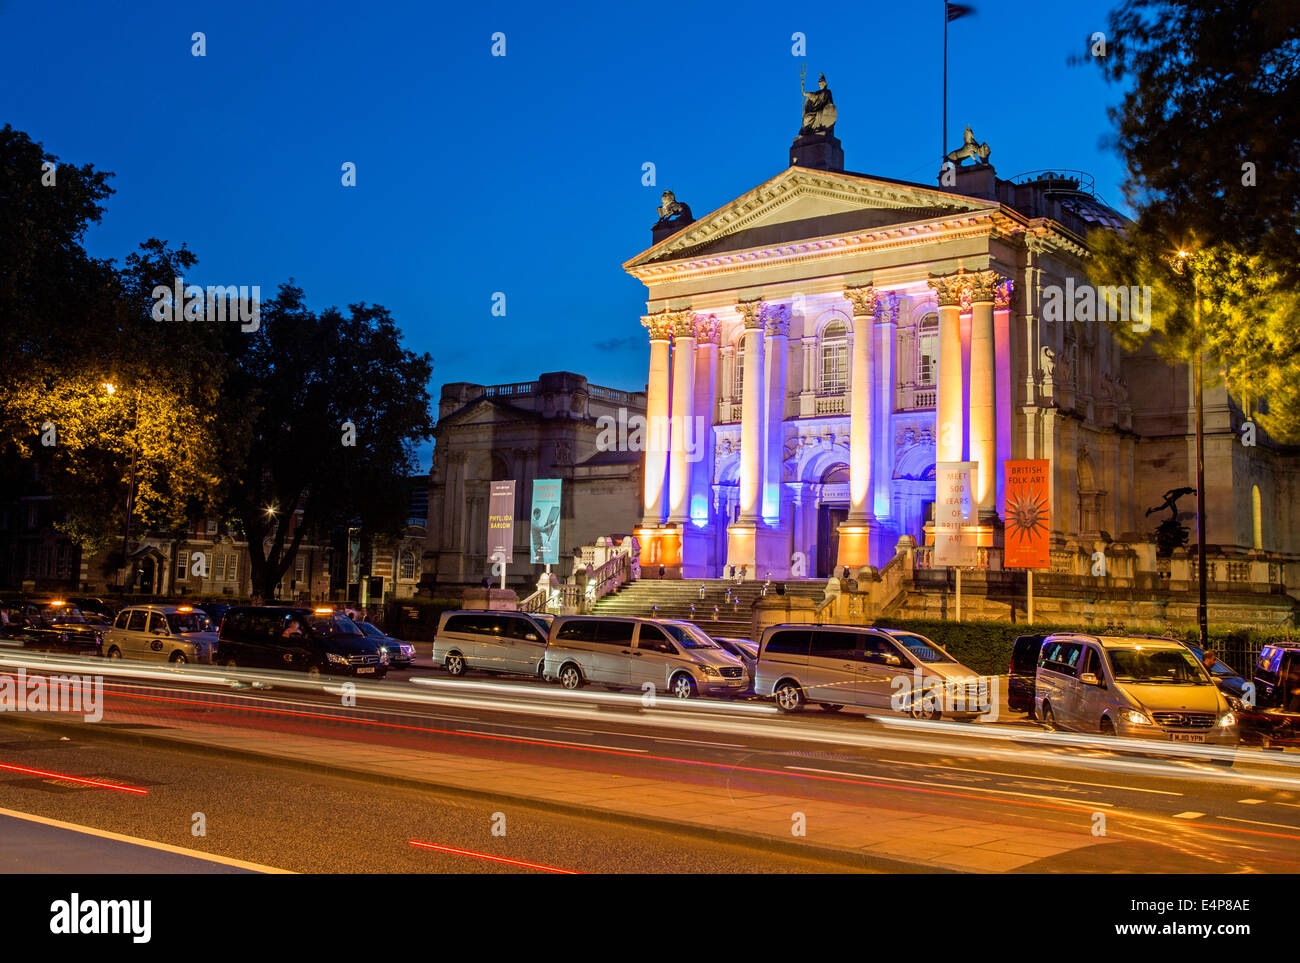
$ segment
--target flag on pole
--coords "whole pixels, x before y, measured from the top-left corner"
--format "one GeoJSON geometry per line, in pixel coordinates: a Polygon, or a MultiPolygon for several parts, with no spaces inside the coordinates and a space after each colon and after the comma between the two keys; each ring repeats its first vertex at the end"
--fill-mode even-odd
{"type": "Polygon", "coordinates": [[[967,5],[952,3],[946,3],[946,18],[949,23],[962,17],[975,13],[975,8],[971,6],[967,5]]]}

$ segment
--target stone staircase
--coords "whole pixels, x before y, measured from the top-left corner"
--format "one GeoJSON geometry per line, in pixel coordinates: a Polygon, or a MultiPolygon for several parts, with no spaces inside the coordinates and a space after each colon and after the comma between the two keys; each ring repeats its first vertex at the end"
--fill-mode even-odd
{"type": "MultiPolygon", "coordinates": [[[[713,579],[640,579],[626,584],[617,591],[596,600],[592,610],[593,614],[668,618],[686,620],[697,624],[712,636],[750,638],[752,634],[752,608],[754,601],[762,595],[763,583],[752,581],[737,583],[731,580],[713,579]],[[714,616],[715,605],[718,609],[716,622],[714,616]]],[[[787,595],[808,598],[820,604],[824,596],[824,580],[792,580],[783,583],[787,595]]],[[[775,593],[778,582],[773,581],[768,593],[775,593]]]]}

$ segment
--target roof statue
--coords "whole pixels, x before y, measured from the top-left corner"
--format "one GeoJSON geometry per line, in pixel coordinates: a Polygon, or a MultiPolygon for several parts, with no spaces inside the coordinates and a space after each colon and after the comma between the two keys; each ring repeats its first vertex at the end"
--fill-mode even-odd
{"type": "Polygon", "coordinates": [[[659,217],[656,227],[670,223],[682,225],[692,222],[693,218],[689,206],[682,202],[677,201],[673,192],[665,189],[661,197],[661,206],[656,209],[659,217]]]}
{"type": "Polygon", "coordinates": [[[833,135],[837,116],[837,111],[824,74],[819,74],[818,89],[814,91],[807,91],[804,87],[804,76],[801,71],[801,91],[803,96],[802,126],[799,132],[799,136],[818,134],[833,135]]]}
{"type": "Polygon", "coordinates": [[[987,143],[978,143],[970,126],[965,127],[962,147],[949,152],[946,156],[947,161],[959,165],[965,158],[974,158],[978,164],[988,164],[991,149],[987,143]]]}

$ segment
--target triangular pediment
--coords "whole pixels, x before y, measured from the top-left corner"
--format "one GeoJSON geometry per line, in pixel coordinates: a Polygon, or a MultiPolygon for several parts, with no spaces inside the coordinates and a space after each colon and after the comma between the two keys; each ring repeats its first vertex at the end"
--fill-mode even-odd
{"type": "Polygon", "coordinates": [[[749,192],[678,231],[624,264],[625,269],[664,261],[871,231],[903,224],[922,223],[963,212],[996,209],[997,203],[911,183],[853,174],[792,167],[749,192]]]}
{"type": "Polygon", "coordinates": [[[481,396],[439,420],[441,425],[464,427],[479,425],[498,424],[504,421],[526,421],[539,420],[541,416],[533,411],[491,399],[486,396],[481,396]]]}

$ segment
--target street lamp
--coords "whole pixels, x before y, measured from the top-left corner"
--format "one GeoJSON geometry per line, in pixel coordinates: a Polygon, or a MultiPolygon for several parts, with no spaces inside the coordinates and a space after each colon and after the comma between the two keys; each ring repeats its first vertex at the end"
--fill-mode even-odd
{"type": "Polygon", "coordinates": [[[1178,275],[1190,274],[1193,292],[1193,322],[1196,347],[1194,362],[1195,444],[1196,478],[1198,585],[1199,589],[1198,608],[1199,641],[1202,650],[1208,650],[1208,631],[1204,492],[1205,488],[1204,467],[1203,361],[1202,356],[1203,338],[1201,333],[1199,283],[1192,252],[1180,248],[1168,261],[1178,275]]]}
{"type": "MultiPolygon", "coordinates": [[[[139,404],[138,390],[135,395],[133,411],[133,426],[131,440],[130,470],[123,538],[123,577],[121,587],[125,595],[126,584],[125,575],[128,564],[128,553],[136,485],[136,466],[139,404]]],[[[115,396],[117,388],[112,382],[104,382],[103,387],[109,397],[115,396]]]]}

